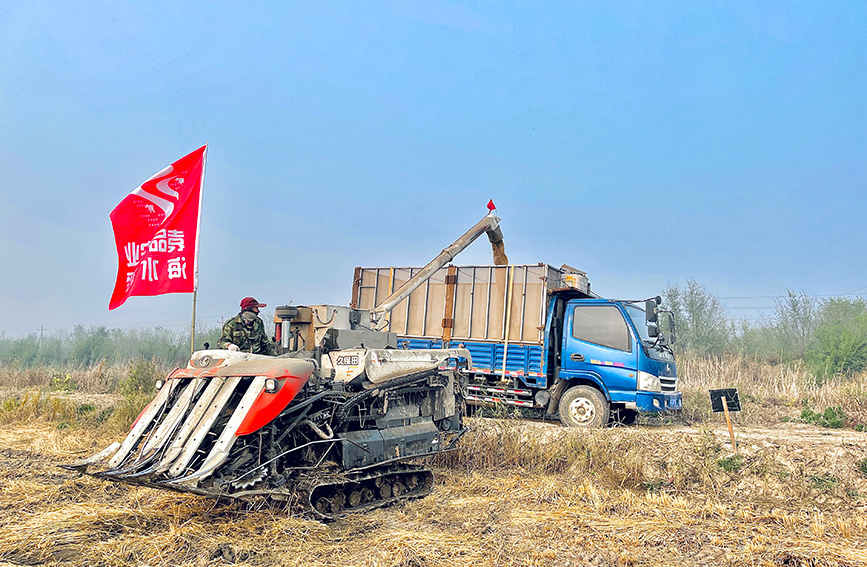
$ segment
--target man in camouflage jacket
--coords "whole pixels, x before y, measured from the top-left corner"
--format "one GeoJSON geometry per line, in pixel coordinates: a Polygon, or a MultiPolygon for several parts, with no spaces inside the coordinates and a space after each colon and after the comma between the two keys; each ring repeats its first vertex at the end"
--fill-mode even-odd
{"type": "Polygon", "coordinates": [[[218,346],[229,350],[274,355],[274,345],[265,332],[263,320],[258,316],[260,307],[267,306],[250,297],[245,297],[240,302],[241,312],[223,325],[221,337],[218,346]]]}

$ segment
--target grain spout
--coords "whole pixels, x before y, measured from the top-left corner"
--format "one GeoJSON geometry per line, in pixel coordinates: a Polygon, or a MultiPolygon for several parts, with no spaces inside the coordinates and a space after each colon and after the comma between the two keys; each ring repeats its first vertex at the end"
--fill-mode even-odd
{"type": "Polygon", "coordinates": [[[504,241],[500,239],[500,241],[491,243],[493,256],[493,263],[496,265],[508,265],[508,258],[505,252],[505,248],[504,241]]]}
{"type": "Polygon", "coordinates": [[[503,234],[498,221],[494,228],[487,230],[487,235],[492,247],[493,259],[493,263],[498,266],[503,265],[508,265],[508,258],[505,252],[505,246],[503,234]]]}

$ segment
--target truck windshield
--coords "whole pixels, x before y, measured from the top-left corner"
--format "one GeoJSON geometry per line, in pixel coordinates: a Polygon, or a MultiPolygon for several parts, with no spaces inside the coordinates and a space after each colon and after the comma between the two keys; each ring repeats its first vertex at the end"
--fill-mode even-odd
{"type": "Polygon", "coordinates": [[[640,336],[642,341],[650,341],[652,340],[649,335],[646,320],[646,315],[644,309],[640,308],[633,304],[624,303],[624,306],[640,336]]]}
{"type": "Polygon", "coordinates": [[[638,332],[646,354],[653,359],[665,361],[674,361],[673,354],[663,337],[659,337],[660,341],[650,337],[647,326],[645,310],[636,304],[622,303],[629,316],[638,332]]]}

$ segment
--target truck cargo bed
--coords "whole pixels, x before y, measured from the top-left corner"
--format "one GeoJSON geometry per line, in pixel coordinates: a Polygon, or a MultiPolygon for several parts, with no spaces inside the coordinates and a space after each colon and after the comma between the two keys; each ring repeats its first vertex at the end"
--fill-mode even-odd
{"type": "MultiPolygon", "coordinates": [[[[399,338],[398,343],[399,348],[406,348],[411,350],[422,349],[455,348],[465,348],[471,352],[473,366],[467,370],[472,373],[503,376],[503,354],[506,349],[506,343],[456,340],[450,341],[446,347],[441,339],[408,338],[399,338]]],[[[547,384],[543,358],[543,347],[539,345],[513,343],[508,345],[505,375],[509,377],[516,377],[528,387],[544,388],[547,384]]]]}
{"type": "MultiPolygon", "coordinates": [[[[473,364],[471,374],[514,379],[530,388],[545,388],[547,384],[544,331],[549,293],[566,288],[589,297],[589,284],[584,273],[568,266],[557,268],[545,263],[499,266],[488,265],[446,266],[440,269],[425,283],[389,311],[386,329],[398,335],[398,348],[417,349],[463,347],[471,352],[473,364]]],[[[356,309],[371,310],[396,291],[422,269],[417,267],[356,267],[353,284],[351,306],[356,309]]]]}
{"type": "MultiPolygon", "coordinates": [[[[486,265],[472,266],[446,266],[437,271],[430,279],[392,309],[388,314],[389,330],[401,336],[444,340],[449,341],[453,339],[542,344],[548,293],[554,289],[577,284],[579,290],[589,291],[586,275],[578,271],[568,272],[543,263],[538,264],[499,266],[486,265]]],[[[399,288],[422,268],[412,267],[356,267],[353,284],[351,306],[356,309],[372,309],[399,288]]]]}

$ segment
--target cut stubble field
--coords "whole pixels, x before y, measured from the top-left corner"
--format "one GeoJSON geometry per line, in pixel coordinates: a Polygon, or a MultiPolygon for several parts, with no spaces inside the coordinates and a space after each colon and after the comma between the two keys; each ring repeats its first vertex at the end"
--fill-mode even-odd
{"type": "Polygon", "coordinates": [[[469,419],[470,430],[456,450],[431,461],[438,479],[432,496],[399,506],[323,524],[261,502],[242,504],[100,481],[56,467],[98,449],[119,436],[114,432],[75,427],[60,429],[55,421],[40,419],[6,422],[0,433],[0,561],[15,564],[112,565],[368,565],[373,566],[554,565],[867,565],[867,433],[790,424],[738,428],[740,452],[733,456],[725,427],[643,426],[584,432],[536,422],[469,419]]]}

